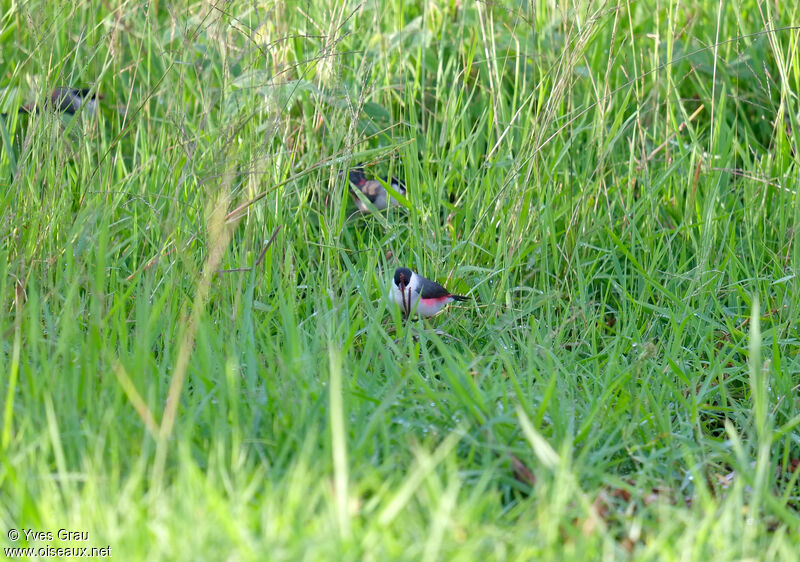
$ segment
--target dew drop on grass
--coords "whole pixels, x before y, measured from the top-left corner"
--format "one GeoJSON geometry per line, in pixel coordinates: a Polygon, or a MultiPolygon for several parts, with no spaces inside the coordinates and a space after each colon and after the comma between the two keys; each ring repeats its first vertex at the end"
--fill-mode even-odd
{"type": "Polygon", "coordinates": [[[406,419],[399,417],[396,417],[392,418],[392,423],[397,424],[401,426],[408,427],[410,427],[411,424],[406,419]]]}
{"type": "Polygon", "coordinates": [[[510,352],[515,352],[516,350],[515,346],[512,344],[508,344],[501,338],[499,338],[499,344],[503,349],[504,350],[510,352]]]}

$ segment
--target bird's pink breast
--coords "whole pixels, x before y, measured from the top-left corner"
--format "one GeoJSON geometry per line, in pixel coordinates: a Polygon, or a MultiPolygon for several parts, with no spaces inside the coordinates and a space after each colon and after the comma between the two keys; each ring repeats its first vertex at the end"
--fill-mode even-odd
{"type": "Polygon", "coordinates": [[[432,316],[439,312],[446,304],[453,299],[449,296],[442,296],[444,297],[428,298],[420,298],[416,307],[417,313],[422,316],[432,316]]]}

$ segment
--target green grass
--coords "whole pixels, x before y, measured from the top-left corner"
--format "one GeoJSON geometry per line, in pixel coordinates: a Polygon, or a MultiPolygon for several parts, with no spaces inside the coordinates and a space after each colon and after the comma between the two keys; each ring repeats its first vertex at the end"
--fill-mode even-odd
{"type": "Polygon", "coordinates": [[[71,3],[37,1],[5,3],[0,23],[0,111],[10,111],[58,85],[95,86],[105,96],[99,116],[13,115],[0,119],[0,331],[4,348],[0,356],[0,543],[4,546],[110,547],[118,560],[795,559],[800,543],[800,393],[800,254],[798,53],[800,6],[742,0],[731,3],[581,3],[357,2],[71,3]],[[382,295],[401,264],[474,298],[430,320],[405,322],[382,295]],[[339,172],[360,161],[374,174],[396,173],[409,185],[406,202],[378,216],[357,216],[339,172]],[[88,531],[89,541],[8,539],[8,529],[59,530],[88,531]]]}

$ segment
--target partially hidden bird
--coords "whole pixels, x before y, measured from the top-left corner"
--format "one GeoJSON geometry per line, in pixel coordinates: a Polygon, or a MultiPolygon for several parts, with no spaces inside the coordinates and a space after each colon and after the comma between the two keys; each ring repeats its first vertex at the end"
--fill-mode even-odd
{"type": "Polygon", "coordinates": [[[86,112],[91,115],[96,114],[99,100],[103,99],[103,96],[90,88],[82,88],[60,87],[55,89],[41,102],[31,102],[19,108],[19,113],[33,113],[43,109],[58,112],[69,114],[75,114],[83,107],[86,112]]]}
{"type": "MultiPolygon", "coordinates": [[[[378,210],[383,210],[390,206],[398,205],[398,201],[387,191],[382,182],[376,179],[368,179],[361,167],[350,169],[348,176],[353,194],[354,201],[358,209],[363,213],[370,212],[371,209],[365,203],[354,191],[359,190],[373,206],[378,210]]],[[[389,176],[384,183],[388,184],[394,191],[404,196],[406,195],[406,186],[401,180],[394,176],[389,176]]]]}

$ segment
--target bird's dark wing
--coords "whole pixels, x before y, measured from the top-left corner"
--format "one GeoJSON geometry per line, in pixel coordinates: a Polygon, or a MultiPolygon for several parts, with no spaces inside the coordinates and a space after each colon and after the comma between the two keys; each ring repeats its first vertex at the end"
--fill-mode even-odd
{"type": "Polygon", "coordinates": [[[420,294],[422,298],[440,298],[450,296],[452,295],[444,286],[420,276],[421,282],[420,294]]]}

